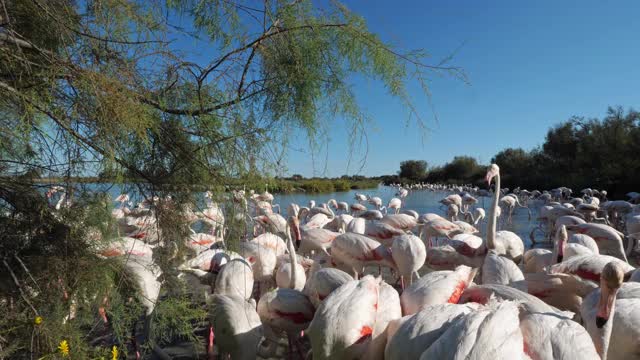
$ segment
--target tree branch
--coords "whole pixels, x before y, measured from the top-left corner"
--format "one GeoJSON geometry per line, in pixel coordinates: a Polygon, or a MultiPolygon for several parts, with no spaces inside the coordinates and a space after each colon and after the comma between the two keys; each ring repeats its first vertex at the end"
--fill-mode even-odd
{"type": "MultiPolygon", "coordinates": [[[[14,88],[3,82],[0,82],[0,89],[3,89],[17,96],[34,107],[37,110],[44,114],[48,117],[68,133],[81,142],[81,143],[97,152],[103,156],[108,156],[107,151],[103,149],[68,126],[57,116],[50,111],[44,108],[14,88]]],[[[153,180],[148,177],[138,169],[119,158],[114,156],[114,160],[119,164],[124,167],[137,174],[152,184],[153,180]]]]}
{"type": "Polygon", "coordinates": [[[253,47],[268,38],[281,34],[293,31],[308,29],[323,28],[344,27],[348,25],[345,23],[339,23],[335,24],[306,25],[304,25],[287,28],[283,28],[271,27],[264,33],[260,37],[241,47],[231,51],[220,58],[211,65],[203,70],[203,72],[200,77],[203,80],[214,70],[230,57],[235,54],[240,53],[253,47]]]}
{"type": "Polygon", "coordinates": [[[265,87],[261,89],[253,92],[245,96],[239,96],[231,100],[209,107],[197,109],[181,109],[169,108],[162,106],[159,102],[144,97],[140,95],[138,96],[138,100],[143,103],[151,106],[161,111],[169,114],[178,115],[187,115],[194,116],[208,114],[215,111],[235,105],[267,90],[265,87]]]}
{"type": "Polygon", "coordinates": [[[238,88],[238,96],[239,98],[242,94],[242,88],[244,84],[247,72],[248,72],[249,68],[250,65],[255,55],[256,48],[257,44],[253,47],[245,65],[242,73],[240,82],[238,88]]]}

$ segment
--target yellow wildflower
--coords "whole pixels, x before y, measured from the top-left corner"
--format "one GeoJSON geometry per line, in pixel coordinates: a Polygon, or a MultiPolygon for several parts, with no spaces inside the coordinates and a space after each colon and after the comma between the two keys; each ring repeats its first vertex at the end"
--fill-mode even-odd
{"type": "Polygon", "coordinates": [[[112,360],[117,360],[118,356],[118,350],[116,346],[114,345],[112,348],[111,352],[112,356],[112,360]]]}
{"type": "Polygon", "coordinates": [[[35,325],[40,325],[42,323],[43,319],[41,316],[37,316],[34,321],[35,325]]]}
{"type": "Polygon", "coordinates": [[[67,340],[62,340],[59,345],[58,348],[63,357],[69,356],[69,345],[67,340]]]}

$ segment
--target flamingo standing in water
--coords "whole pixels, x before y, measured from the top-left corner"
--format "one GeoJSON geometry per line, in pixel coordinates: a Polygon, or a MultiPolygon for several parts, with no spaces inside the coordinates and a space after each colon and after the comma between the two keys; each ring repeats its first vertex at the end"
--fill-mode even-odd
{"type": "Polygon", "coordinates": [[[393,209],[396,214],[399,213],[400,209],[402,206],[402,200],[398,198],[392,198],[389,202],[387,206],[387,209],[393,209]]]}

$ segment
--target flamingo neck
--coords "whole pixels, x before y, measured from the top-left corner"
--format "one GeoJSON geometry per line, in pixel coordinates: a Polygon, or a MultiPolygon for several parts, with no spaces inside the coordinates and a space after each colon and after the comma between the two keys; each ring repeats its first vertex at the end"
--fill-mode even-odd
{"type": "Polygon", "coordinates": [[[496,223],[497,219],[497,211],[499,199],[500,190],[501,186],[500,177],[499,173],[495,175],[495,188],[490,211],[490,215],[488,221],[487,228],[486,245],[489,250],[495,249],[496,223]]]}
{"type": "MultiPolygon", "coordinates": [[[[615,311],[615,305],[616,301],[615,296],[610,306],[610,317],[605,325],[600,329],[596,329],[601,332],[601,339],[602,343],[600,348],[596,344],[596,350],[601,354],[601,360],[607,360],[607,355],[612,333],[613,327],[613,319],[615,311]]],[[[602,299],[599,301],[603,301],[602,299]]],[[[601,293],[602,295],[602,288],[601,293]]]]}
{"type": "Polygon", "coordinates": [[[59,201],[56,203],[55,208],[57,210],[59,210],[60,209],[65,198],[66,193],[62,192],[59,201]]]}
{"type": "Polygon", "coordinates": [[[293,290],[295,287],[297,276],[297,258],[291,235],[291,232],[289,224],[287,224],[286,229],[287,242],[287,246],[289,253],[291,265],[291,278],[289,286],[293,290]]]}

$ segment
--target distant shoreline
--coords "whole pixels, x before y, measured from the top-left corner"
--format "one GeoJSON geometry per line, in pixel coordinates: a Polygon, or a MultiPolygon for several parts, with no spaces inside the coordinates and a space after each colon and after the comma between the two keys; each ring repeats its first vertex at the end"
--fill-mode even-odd
{"type": "MultiPolygon", "coordinates": [[[[343,192],[352,190],[367,189],[375,188],[383,182],[381,178],[349,177],[342,178],[295,178],[255,179],[251,180],[237,179],[230,179],[224,184],[224,188],[237,189],[251,189],[262,192],[266,188],[269,192],[276,193],[320,193],[343,192]]],[[[109,180],[97,177],[72,177],[68,178],[58,177],[43,177],[29,180],[36,184],[62,184],[66,183],[93,184],[123,183],[119,181],[109,180]]],[[[193,185],[194,188],[202,187],[204,191],[209,186],[205,185],[193,185]]],[[[128,181],[124,183],[136,183],[136,181],[128,181]]],[[[167,184],[167,187],[172,187],[172,184],[167,184]]]]}

